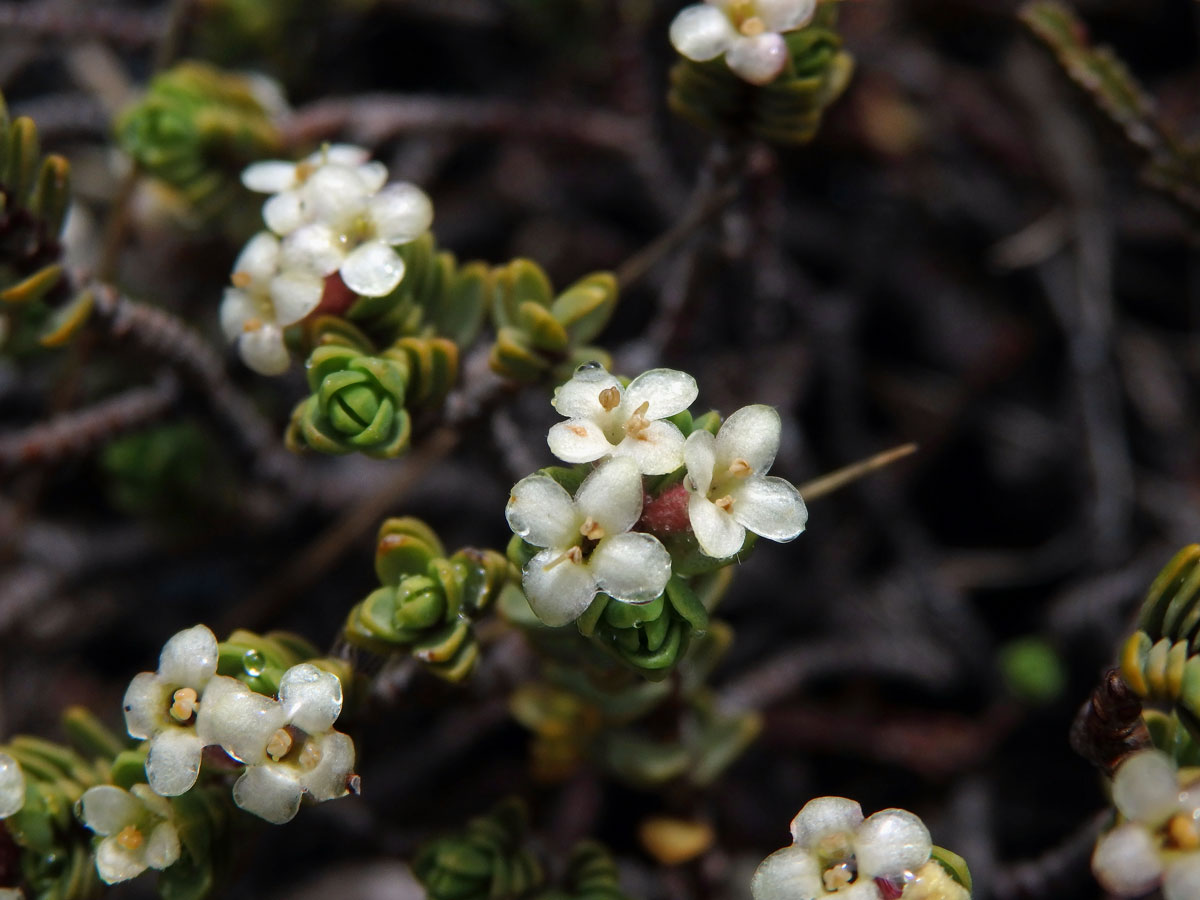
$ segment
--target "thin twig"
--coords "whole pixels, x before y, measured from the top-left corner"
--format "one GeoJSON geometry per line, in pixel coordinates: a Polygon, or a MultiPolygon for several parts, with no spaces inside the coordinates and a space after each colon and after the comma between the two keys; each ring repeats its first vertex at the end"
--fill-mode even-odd
{"type": "Polygon", "coordinates": [[[166,20],[160,11],[145,11],[72,3],[68,9],[64,4],[0,2],[0,30],[7,34],[20,34],[33,38],[53,38],[61,40],[105,40],[131,47],[146,46],[157,42],[166,28],[166,20]]]}
{"type": "Polygon", "coordinates": [[[908,443],[880,453],[861,461],[819,477],[799,486],[799,491],[807,502],[823,497],[883,468],[898,460],[916,453],[919,445],[912,443],[908,443]]]}

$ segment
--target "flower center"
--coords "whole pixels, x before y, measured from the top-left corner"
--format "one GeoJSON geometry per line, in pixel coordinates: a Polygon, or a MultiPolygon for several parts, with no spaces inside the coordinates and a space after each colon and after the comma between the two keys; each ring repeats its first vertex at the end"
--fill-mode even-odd
{"type": "Polygon", "coordinates": [[[1188,814],[1180,813],[1170,819],[1167,826],[1167,832],[1170,843],[1174,846],[1184,850],[1194,850],[1200,847],[1200,834],[1197,830],[1197,822],[1188,814]]]}
{"type": "Polygon", "coordinates": [[[120,831],[116,837],[117,843],[126,850],[134,851],[140,848],[144,842],[144,838],[140,830],[135,826],[131,824],[126,826],[120,831]]]}
{"type": "Polygon", "coordinates": [[[739,478],[744,478],[752,474],[753,470],[748,461],[743,458],[738,457],[731,461],[728,467],[728,472],[733,476],[739,478]]]}
{"type": "Polygon", "coordinates": [[[625,423],[624,428],[626,435],[639,439],[644,439],[643,434],[649,426],[650,422],[645,415],[649,407],[649,402],[645,400],[634,412],[625,423]]]}
{"type": "Polygon", "coordinates": [[[562,563],[569,562],[573,564],[580,564],[583,560],[583,550],[577,545],[569,548],[562,554],[543,567],[543,571],[549,571],[562,563]]]}
{"type": "Polygon", "coordinates": [[[247,320],[243,323],[243,331],[246,333],[251,333],[261,329],[263,325],[262,321],[256,317],[254,317],[247,320]]]}
{"type": "Polygon", "coordinates": [[[322,753],[319,747],[313,741],[307,741],[299,755],[299,764],[302,770],[309,771],[315,769],[322,759],[322,753]]]}
{"type": "Polygon", "coordinates": [[[295,180],[299,183],[303,183],[315,172],[317,167],[308,161],[303,161],[295,165],[295,180]]]}
{"type": "Polygon", "coordinates": [[[243,289],[249,286],[253,281],[253,277],[249,272],[243,271],[236,271],[231,276],[231,282],[236,288],[243,289]]]}
{"type": "Polygon", "coordinates": [[[856,872],[849,862],[841,862],[825,870],[822,877],[826,891],[831,893],[849,885],[855,881],[856,872]]]}
{"type": "Polygon", "coordinates": [[[194,715],[197,708],[198,695],[196,691],[189,687],[179,688],[174,692],[170,709],[170,716],[178,722],[188,722],[194,715]]]}
{"type": "Polygon", "coordinates": [[[268,741],[266,747],[266,751],[267,755],[277,762],[292,748],[293,743],[293,739],[290,733],[284,727],[276,730],[268,741]]]}
{"type": "Polygon", "coordinates": [[[714,501],[713,500],[714,505],[726,512],[728,512],[732,509],[734,502],[732,496],[728,494],[714,501]]]}
{"type": "Polygon", "coordinates": [[[619,405],[621,398],[621,392],[619,388],[615,386],[610,386],[600,392],[598,399],[601,406],[606,412],[610,412],[619,405]]]}
{"type": "Polygon", "coordinates": [[[592,518],[589,515],[579,529],[581,535],[589,540],[598,541],[602,539],[606,534],[605,529],[592,518]]]}
{"type": "Polygon", "coordinates": [[[755,37],[765,33],[765,23],[759,16],[751,16],[743,21],[738,29],[743,36],[750,37],[755,37]]]}

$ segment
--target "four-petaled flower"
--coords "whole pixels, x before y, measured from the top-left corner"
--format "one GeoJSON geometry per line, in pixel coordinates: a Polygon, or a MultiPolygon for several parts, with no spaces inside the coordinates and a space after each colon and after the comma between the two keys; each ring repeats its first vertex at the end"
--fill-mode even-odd
{"type": "Polygon", "coordinates": [[[15,759],[6,753],[0,752],[0,819],[4,819],[17,813],[23,808],[26,794],[26,783],[22,769],[15,759]]]}
{"type": "MultiPolygon", "coordinates": [[[[828,897],[838,900],[880,900],[884,897],[908,896],[908,888],[919,882],[930,862],[932,844],[928,830],[918,816],[901,809],[885,809],[865,819],[858,803],[843,797],[824,797],[809,801],[791,822],[793,845],[771,854],[756,870],[751,887],[754,900],[816,900],[828,897]]],[[[953,887],[951,896],[967,898],[967,892],[953,887]]]]}
{"type": "Polygon", "coordinates": [[[514,533],[541,550],[526,565],[523,575],[524,591],[535,614],[548,625],[565,625],[578,617],[601,590],[620,602],[646,603],[660,596],[671,574],[671,557],[661,543],[651,535],[629,531],[641,515],[643,498],[641,474],[635,462],[618,456],[603,463],[582,482],[574,498],[554,480],[544,475],[532,475],[515,484],[505,514],[514,533]]]}
{"type": "Polygon", "coordinates": [[[807,510],[798,490],[785,479],[763,474],[771,467],[778,450],[781,431],[780,416],[773,407],[753,404],[736,411],[723,423],[715,437],[708,431],[698,430],[688,436],[683,450],[687,473],[684,484],[689,493],[687,514],[701,551],[713,558],[729,558],[742,547],[747,530],[774,541],[791,541],[803,531],[807,520],[807,510]]]}
{"type": "Polygon", "coordinates": [[[651,475],[666,474],[679,468],[683,460],[683,435],[674,424],[662,420],[688,408],[698,395],[695,379],[683,372],[669,369],[653,369],[638,376],[625,388],[597,362],[579,367],[571,380],[556,389],[552,403],[557,411],[569,419],[550,428],[547,441],[555,456],[569,463],[591,462],[607,457],[628,457],[636,463],[642,474],[651,475]]]}
{"type": "Polygon", "coordinates": [[[257,693],[238,680],[219,675],[213,679],[203,697],[204,717],[200,728],[207,743],[220,745],[231,757],[248,766],[233,787],[233,799],[239,807],[277,825],[289,821],[296,815],[304,792],[320,802],[346,795],[356,756],[351,738],[331,728],[342,710],[342,685],[336,676],[306,662],[289,668],[281,677],[278,700],[257,693]]]}
{"type": "Polygon", "coordinates": [[[204,742],[198,734],[196,725],[200,706],[198,701],[216,672],[218,659],[218,643],[212,631],[202,624],[175,634],[163,647],[157,672],[143,672],[134,677],[126,692],[123,703],[127,730],[132,737],[151,741],[146,762],[146,773],[151,788],[159,795],[174,796],[185,793],[196,781],[200,766],[204,742]]]}
{"type": "Polygon", "coordinates": [[[1146,750],[1130,755],[1116,771],[1112,788],[1113,803],[1126,821],[1102,836],[1097,842],[1092,859],[1092,872],[1106,890],[1119,897],[1139,897],[1161,885],[1164,900],[1195,900],[1200,894],[1200,782],[1181,785],[1176,766],[1167,754],[1157,750],[1146,750]]]}
{"type": "Polygon", "coordinates": [[[287,370],[290,361],[283,337],[283,328],[302,320],[319,305],[324,289],[324,277],[312,267],[312,263],[301,258],[284,267],[278,238],[268,232],[262,232],[250,240],[235,263],[232,275],[233,287],[226,289],[220,310],[221,326],[228,340],[237,341],[239,353],[246,365],[260,374],[277,375],[287,370]]]}
{"type": "Polygon", "coordinates": [[[676,50],[689,59],[701,62],[714,59],[723,54],[728,68],[745,81],[758,85],[769,83],[783,71],[788,61],[788,47],[781,33],[798,29],[807,24],[814,14],[817,0],[705,0],[705,3],[688,6],[678,13],[670,26],[670,39],[676,50]]]}
{"type": "Polygon", "coordinates": [[[170,801],[157,794],[145,784],[135,784],[129,792],[112,785],[94,786],[84,792],[77,805],[77,815],[88,828],[103,838],[96,847],[95,862],[100,878],[109,885],[134,878],[149,868],[160,870],[167,868],[178,860],[181,852],[180,841],[170,801]]]}

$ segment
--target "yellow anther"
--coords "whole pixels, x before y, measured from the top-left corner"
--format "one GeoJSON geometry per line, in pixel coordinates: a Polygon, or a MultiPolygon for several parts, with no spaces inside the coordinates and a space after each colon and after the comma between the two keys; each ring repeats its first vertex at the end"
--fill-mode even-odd
{"type": "Polygon", "coordinates": [[[729,473],[735,477],[742,478],[749,476],[754,471],[747,460],[739,457],[730,462],[728,469],[729,473]]]}
{"type": "Polygon", "coordinates": [[[837,864],[826,870],[823,874],[823,880],[826,891],[835,892],[851,884],[854,880],[854,874],[847,863],[843,862],[837,864]]]}
{"type": "Polygon", "coordinates": [[[316,169],[314,165],[306,161],[302,161],[295,166],[295,177],[298,182],[304,182],[311,176],[316,169]]]}
{"type": "Polygon", "coordinates": [[[315,769],[322,759],[322,754],[320,748],[313,742],[309,741],[304,746],[299,755],[299,764],[302,770],[309,771],[315,769]]]}
{"type": "Polygon", "coordinates": [[[549,571],[561,564],[567,562],[578,564],[582,562],[582,549],[578,546],[572,546],[559,556],[544,566],[542,571],[549,571]]]}
{"type": "Polygon", "coordinates": [[[243,331],[247,333],[255,332],[263,327],[263,324],[261,320],[255,317],[247,320],[243,323],[243,331]]]}
{"type": "Polygon", "coordinates": [[[132,851],[139,849],[144,843],[144,837],[139,829],[135,826],[131,824],[126,826],[120,831],[116,837],[117,843],[123,848],[127,850],[132,851]]]}
{"type": "Polygon", "coordinates": [[[1175,816],[1168,822],[1167,831],[1171,844],[1183,850],[1194,850],[1200,847],[1200,835],[1197,831],[1196,823],[1190,816],[1181,813],[1175,816]]]}
{"type": "Polygon", "coordinates": [[[253,280],[252,276],[249,272],[243,271],[237,271],[232,274],[231,279],[232,284],[237,288],[244,288],[249,286],[253,280]]]}
{"type": "Polygon", "coordinates": [[[287,754],[293,744],[293,739],[290,733],[284,727],[276,730],[268,741],[266,747],[266,754],[276,761],[277,761],[287,754]]]}
{"type": "Polygon", "coordinates": [[[627,435],[634,437],[640,438],[642,434],[649,426],[650,422],[645,416],[649,406],[649,402],[645,401],[640,405],[628,419],[624,425],[624,429],[627,435]]]}
{"type": "Polygon", "coordinates": [[[764,21],[757,16],[751,16],[742,22],[739,29],[742,35],[748,37],[755,37],[764,33],[766,29],[764,21]]]}
{"type": "Polygon", "coordinates": [[[714,505],[727,512],[730,511],[734,503],[733,499],[729,494],[723,497],[714,501],[714,505]]]}
{"type": "Polygon", "coordinates": [[[615,386],[611,386],[599,392],[599,403],[605,411],[610,411],[616,408],[619,404],[621,400],[621,390],[615,386]]]}
{"type": "Polygon", "coordinates": [[[598,541],[604,537],[606,533],[603,527],[596,522],[589,516],[580,528],[580,534],[586,538],[591,540],[598,541]]]}
{"type": "Polygon", "coordinates": [[[192,718],[196,711],[198,696],[197,692],[188,686],[174,691],[173,700],[170,710],[171,717],[180,722],[185,722],[192,718]]]}

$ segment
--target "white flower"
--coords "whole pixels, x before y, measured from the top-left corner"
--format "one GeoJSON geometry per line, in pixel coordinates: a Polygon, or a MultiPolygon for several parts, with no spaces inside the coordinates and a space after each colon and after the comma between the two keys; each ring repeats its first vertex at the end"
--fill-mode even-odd
{"type": "Polygon", "coordinates": [[[25,801],[26,789],[25,777],[20,766],[15,759],[6,753],[0,752],[0,820],[13,815],[22,809],[25,801]]]}
{"type": "Polygon", "coordinates": [[[314,173],[299,190],[302,200],[303,214],[309,221],[286,236],[283,246],[284,265],[314,265],[325,275],[337,270],[346,286],[361,296],[383,296],[391,292],[404,277],[405,263],[392,247],[413,241],[430,227],[434,210],[428,196],[415,185],[404,183],[389,184],[381,189],[357,170],[339,166],[324,166],[314,173]]]}
{"type": "Polygon", "coordinates": [[[283,328],[301,320],[319,306],[324,288],[323,276],[302,263],[283,266],[279,240],[268,232],[261,232],[249,241],[235,263],[232,275],[233,287],[226,289],[220,310],[221,326],[228,340],[238,342],[239,353],[247,366],[264,375],[282,374],[288,367],[290,360],[283,338],[283,328]]]}
{"type": "Polygon", "coordinates": [[[813,900],[831,895],[838,900],[879,900],[881,894],[876,879],[900,887],[915,880],[917,872],[929,861],[932,848],[929,832],[918,817],[904,810],[890,809],[881,811],[864,820],[859,803],[840,797],[824,797],[811,800],[791,822],[793,845],[778,851],[765,859],[755,873],[751,888],[754,900],[813,900]]]}
{"type": "Polygon", "coordinates": [[[671,557],[658,540],[649,534],[628,531],[640,518],[643,498],[641,475],[634,461],[620,457],[605,461],[582,482],[574,498],[553,479],[540,475],[529,476],[514,485],[505,513],[512,531],[532,545],[545,548],[530,560],[523,572],[523,586],[533,612],[547,625],[565,625],[581,615],[599,590],[622,602],[647,603],[662,594],[671,573],[671,557]]]}
{"type": "Polygon", "coordinates": [[[331,729],[340,714],[343,701],[341,683],[336,676],[307,663],[289,668],[281,677],[278,701],[255,692],[238,680],[218,675],[210,684],[202,699],[203,717],[198,726],[207,743],[218,744],[231,756],[248,767],[232,788],[234,801],[241,808],[277,825],[293,819],[305,792],[320,802],[346,795],[355,759],[353,741],[346,735],[331,729]]]}
{"type": "Polygon", "coordinates": [[[569,463],[591,462],[610,456],[631,458],[645,475],[666,474],[679,468],[683,461],[683,435],[674,424],[661,420],[687,409],[696,398],[699,389],[693,377],[683,372],[669,369],[654,369],[639,375],[625,388],[598,363],[590,363],[577,369],[572,379],[556,389],[552,403],[557,411],[569,419],[550,428],[547,441],[555,456],[569,463]]]}
{"type": "Polygon", "coordinates": [[[176,796],[190,790],[198,775],[204,743],[197,734],[196,723],[199,698],[217,670],[218,644],[213,632],[202,624],[175,634],[163,647],[157,673],[143,672],[134,677],[126,692],[123,703],[127,730],[135,738],[151,740],[146,762],[146,773],[151,788],[159,795],[176,796]]]}
{"type": "Polygon", "coordinates": [[[760,86],[774,80],[786,66],[789,51],[781,33],[803,27],[814,16],[817,0],[706,0],[703,4],[689,6],[680,11],[670,26],[670,39],[677,52],[694,61],[708,61],[724,54],[727,67],[744,80],[760,86]]]}
{"type": "Polygon", "coordinates": [[[133,878],[150,868],[162,871],[178,860],[181,852],[179,837],[170,802],[143,784],[136,784],[128,791],[112,785],[95,786],[85,791],[77,805],[77,815],[88,828],[102,837],[95,854],[97,871],[104,882],[112,884],[133,878]]]}
{"type": "Polygon", "coordinates": [[[1200,784],[1180,785],[1175,763],[1160,750],[1146,750],[1130,755],[1118,768],[1112,784],[1112,801],[1126,821],[1100,837],[1092,855],[1092,872],[1106,890],[1119,897],[1141,896],[1161,884],[1165,900],[1196,900],[1200,895],[1200,851],[1188,848],[1200,847],[1200,789],[1200,784]]]}
{"type": "Polygon", "coordinates": [[[734,555],[744,543],[746,530],[775,541],[791,541],[803,531],[807,520],[807,510],[798,490],[784,479],[763,474],[771,467],[779,447],[781,424],[777,410],[764,405],[754,405],[740,409],[728,417],[715,436],[702,429],[689,435],[684,447],[687,474],[684,484],[689,493],[688,516],[701,550],[710,557],[725,558],[734,555]]]}

